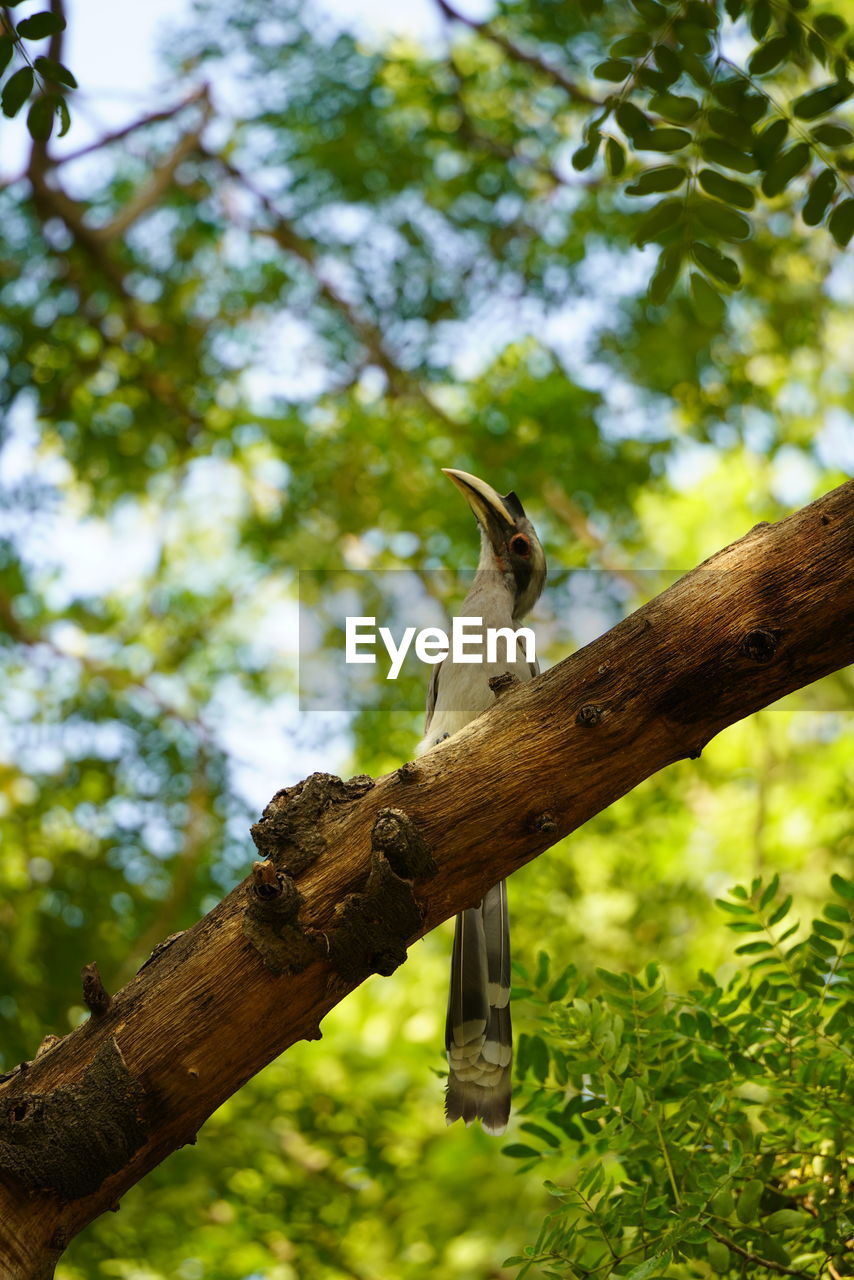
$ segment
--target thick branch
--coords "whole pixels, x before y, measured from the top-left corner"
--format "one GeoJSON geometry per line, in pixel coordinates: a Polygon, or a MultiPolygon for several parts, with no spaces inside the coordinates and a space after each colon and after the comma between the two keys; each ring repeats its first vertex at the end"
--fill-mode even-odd
{"type": "Polygon", "coordinates": [[[424,757],[376,781],[316,776],[276,796],[252,832],[267,861],[194,927],[163,946],[103,1011],[0,1084],[0,1257],[11,1280],[45,1276],[69,1239],[174,1149],[191,1140],[212,1111],[264,1065],[300,1038],[318,1038],[321,1017],[370,972],[391,972],[415,938],[481,897],[487,887],[539,854],[669,762],[697,755],[719,730],[789,693],[854,661],[854,481],[777,524],[757,526],[602,637],[528,685],[503,691],[494,709],[424,757]]]}

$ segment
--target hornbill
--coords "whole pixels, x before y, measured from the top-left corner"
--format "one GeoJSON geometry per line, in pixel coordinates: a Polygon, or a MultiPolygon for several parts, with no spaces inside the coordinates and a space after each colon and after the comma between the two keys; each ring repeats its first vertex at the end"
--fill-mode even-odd
{"type": "MultiPolygon", "coordinates": [[[[510,954],[506,885],[504,879],[488,891],[478,906],[466,910],[456,916],[446,1027],[446,1046],[449,1070],[445,1106],[448,1124],[461,1117],[468,1126],[477,1117],[488,1132],[503,1133],[509,1117],[512,1040],[510,1009],[510,954]]],[[[488,483],[464,471],[443,469],[471,506],[480,527],[481,548],[477,571],[459,615],[482,619],[483,638],[487,628],[515,628],[540,596],[546,577],[546,560],[535,531],[515,493],[500,496],[488,483]]],[[[425,734],[419,749],[425,751],[455,733],[495,702],[489,678],[509,671],[525,682],[538,673],[538,664],[515,658],[503,647],[498,650],[499,661],[460,664],[448,657],[434,667],[427,696],[425,734]]]]}

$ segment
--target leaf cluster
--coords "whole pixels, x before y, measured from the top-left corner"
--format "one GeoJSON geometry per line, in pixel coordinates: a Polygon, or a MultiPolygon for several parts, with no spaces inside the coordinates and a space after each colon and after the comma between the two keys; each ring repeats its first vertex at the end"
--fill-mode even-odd
{"type": "Polygon", "coordinates": [[[545,953],[526,992],[549,1014],[544,1032],[521,1038],[516,1072],[528,1085],[521,1140],[505,1147],[505,1155],[550,1174],[546,1187],[557,1202],[534,1244],[508,1262],[520,1265],[519,1275],[645,1280],[708,1275],[850,1275],[851,1268],[850,1142],[854,1118],[850,1044],[854,1013],[854,882],[834,874],[831,895],[807,932],[788,921],[793,899],[780,891],[779,878],[737,886],[719,904],[732,931],[749,938],[735,949],[744,966],[724,986],[704,970],[686,997],[669,992],[656,965],[649,964],[641,976],[598,969],[598,984],[578,979],[572,967],[552,982],[545,953]]]}
{"type": "Polygon", "coordinates": [[[30,100],[26,126],[33,140],[45,141],[50,137],[57,117],[60,123],[59,136],[64,136],[70,128],[71,117],[66,98],[67,91],[77,88],[77,82],[72,72],[61,62],[47,55],[30,55],[28,45],[57,35],[65,29],[66,19],[59,13],[48,10],[35,13],[13,24],[8,14],[21,0],[9,0],[0,19],[0,106],[6,118],[14,118],[30,100]]]}

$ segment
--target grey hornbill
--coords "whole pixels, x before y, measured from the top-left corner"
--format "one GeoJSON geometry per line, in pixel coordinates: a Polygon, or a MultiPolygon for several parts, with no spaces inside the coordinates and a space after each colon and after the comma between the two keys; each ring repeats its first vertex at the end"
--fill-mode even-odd
{"type": "MultiPolygon", "coordinates": [[[[468,1124],[478,1117],[487,1131],[500,1134],[506,1126],[510,1110],[512,1043],[510,1008],[510,954],[506,886],[503,880],[487,892],[480,904],[456,916],[446,1028],[446,1046],[449,1070],[445,1107],[448,1124],[461,1117],[468,1124]]],[[[459,615],[481,619],[484,637],[487,628],[515,628],[540,596],[546,577],[546,556],[515,492],[501,497],[489,484],[464,471],[444,469],[473,510],[480,527],[481,547],[477,571],[459,615]]],[[[538,673],[538,665],[512,656],[500,647],[498,662],[455,664],[450,655],[434,668],[427,696],[425,735],[419,750],[425,751],[459,730],[495,702],[489,678],[509,671],[525,682],[538,673]]]]}

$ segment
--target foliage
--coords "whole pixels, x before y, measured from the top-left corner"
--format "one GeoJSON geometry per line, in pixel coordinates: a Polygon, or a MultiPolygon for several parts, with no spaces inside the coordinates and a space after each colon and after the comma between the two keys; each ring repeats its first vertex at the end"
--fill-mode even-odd
{"type": "MultiPolygon", "coordinates": [[[[799,214],[804,176],[771,198],[757,191],[745,240],[704,239],[739,261],[739,291],[693,264],[708,290],[680,276],[667,297],[651,302],[646,288],[657,255],[682,234],[680,223],[639,249],[637,225],[657,196],[626,196],[656,155],[757,188],[761,178],[700,155],[717,85],[672,88],[709,106],[683,125],[651,107],[655,86],[640,80],[624,95],[659,128],[684,128],[696,140],[673,154],[640,151],[613,121],[621,88],[594,75],[613,43],[655,20],[630,3],[596,6],[511,0],[472,26],[446,6],[441,43],[355,38],[316,6],[280,0],[204,1],[167,41],[172,92],[119,136],[70,161],[54,137],[34,147],[30,175],[0,189],[0,1048],[4,1069],[83,1019],[77,971],[95,958],[110,990],[126,980],[161,937],[187,926],[245,874],[253,856],[247,826],[272,793],[315,769],[380,773],[409,757],[420,735],[424,672],[360,683],[337,715],[300,709],[297,671],[298,585],[324,625],[334,618],[333,589],[370,582],[375,613],[392,615],[397,577],[414,578],[442,609],[460,597],[460,580],[438,572],[473,565],[477,535],[439,468],[458,465],[519,493],[543,537],[553,574],[536,620],[547,662],[584,643],[759,520],[773,520],[841,481],[853,467],[850,258],[799,214]],[[606,96],[615,103],[602,132],[625,149],[625,167],[575,169],[572,159],[606,96]]],[[[511,1275],[499,1260],[535,1237],[548,1203],[538,1162],[522,1174],[479,1129],[445,1128],[441,1110],[442,1030],[449,934],[439,929],[391,980],[371,980],[325,1019],[323,1043],[291,1049],[210,1119],[195,1147],[179,1152],[73,1243],[60,1272],[70,1277],[434,1277],[475,1280],[511,1275]]],[[[850,673],[843,673],[723,733],[702,755],[656,776],[513,878],[514,955],[524,963],[544,946],[592,984],[594,973],[666,965],[673,1017],[697,1004],[695,971],[730,972],[712,901],[732,880],[778,871],[796,900],[818,917],[822,885],[854,856],[850,673]]],[[[770,71],[747,66],[753,48],[826,12],[775,5],[764,37],[739,36],[760,5],[706,29],[731,59],[785,110],[817,85],[816,50],[798,44],[770,71]]],[[[564,1053],[536,1006],[519,1029],[564,1053]]],[[[726,205],[695,178],[691,197],[726,205]]],[[[565,1146],[560,1177],[571,1186],[573,1150],[565,1146]]],[[[531,1145],[518,1114],[508,1142],[531,1145]]]]}
{"type": "Polygon", "coordinates": [[[21,0],[10,0],[0,18],[0,77],[5,77],[0,98],[3,114],[10,118],[15,117],[37,90],[27,114],[27,129],[35,141],[45,141],[51,136],[57,116],[60,122],[59,137],[65,136],[71,126],[71,118],[66,99],[66,90],[77,88],[77,82],[72,72],[56,57],[42,54],[30,56],[28,44],[59,35],[67,25],[61,13],[53,10],[35,13],[13,24],[8,12],[21,0]]]}
{"type": "Polygon", "coordinates": [[[572,966],[551,983],[547,954],[542,952],[530,994],[547,1013],[542,1035],[526,1035],[518,1047],[517,1074],[529,1082],[518,1141],[504,1148],[508,1156],[549,1174],[572,1161],[572,1182],[545,1183],[558,1204],[546,1218],[536,1244],[504,1265],[521,1264],[517,1274],[642,1280],[699,1275],[850,1275],[853,1263],[850,1145],[854,1120],[850,1046],[854,1011],[854,882],[835,875],[832,896],[805,936],[791,920],[792,894],[781,894],[779,878],[736,887],[719,904],[736,934],[751,937],[734,949],[744,965],[724,987],[705,970],[685,996],[667,992],[657,964],[649,963],[640,977],[598,969],[598,982],[579,981],[572,966]]]}

